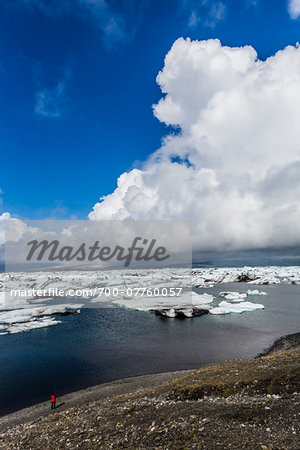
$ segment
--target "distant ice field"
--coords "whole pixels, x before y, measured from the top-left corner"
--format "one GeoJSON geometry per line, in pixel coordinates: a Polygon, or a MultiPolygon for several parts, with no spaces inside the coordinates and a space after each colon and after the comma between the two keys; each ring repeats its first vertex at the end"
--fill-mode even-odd
{"type": "Polygon", "coordinates": [[[300,286],[300,268],[296,266],[284,267],[273,266],[269,267],[219,268],[173,269],[145,270],[131,270],[50,272],[17,272],[0,274],[1,289],[0,294],[0,336],[61,324],[57,316],[78,312],[83,308],[92,307],[122,307],[142,311],[154,311],[169,318],[183,317],[190,318],[201,313],[216,315],[248,313],[265,308],[266,293],[264,287],[270,285],[289,285],[300,286]],[[229,289],[224,291],[224,284],[229,284],[229,289]],[[231,283],[238,283],[234,290],[231,283]],[[211,290],[217,286],[217,292],[211,290]],[[240,286],[244,281],[246,286],[240,286]]]}

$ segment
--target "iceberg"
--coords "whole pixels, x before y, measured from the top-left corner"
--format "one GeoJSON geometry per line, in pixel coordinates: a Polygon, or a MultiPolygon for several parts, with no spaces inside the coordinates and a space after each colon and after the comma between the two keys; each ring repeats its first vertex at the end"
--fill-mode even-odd
{"type": "Polygon", "coordinates": [[[249,295],[267,295],[267,293],[262,291],[256,290],[249,290],[245,293],[231,292],[220,292],[219,296],[225,298],[226,300],[230,300],[234,302],[237,302],[245,300],[249,295]]]}
{"type": "Polygon", "coordinates": [[[78,313],[80,309],[65,305],[61,305],[59,306],[53,307],[21,309],[0,312],[0,331],[7,333],[17,333],[34,329],[47,327],[59,324],[61,322],[50,316],[59,315],[64,315],[78,313]]]}
{"type": "Polygon", "coordinates": [[[267,295],[267,293],[263,291],[255,290],[248,290],[247,293],[249,295],[267,295]]]}
{"type": "Polygon", "coordinates": [[[245,300],[243,299],[247,298],[247,293],[229,292],[220,292],[219,296],[222,297],[226,298],[227,300],[240,301],[245,300]]]}
{"type": "Polygon", "coordinates": [[[237,303],[233,304],[225,301],[222,301],[218,306],[209,310],[209,313],[217,315],[218,314],[241,313],[247,311],[252,311],[258,309],[263,309],[264,305],[260,304],[256,304],[251,302],[245,302],[237,303]]]}
{"type": "Polygon", "coordinates": [[[155,314],[170,318],[181,317],[189,318],[199,316],[208,313],[210,306],[208,306],[215,298],[211,295],[206,293],[200,294],[191,291],[189,292],[185,292],[181,295],[177,297],[155,297],[139,296],[128,298],[116,299],[112,301],[113,304],[131,309],[154,312],[155,314]]]}
{"type": "Polygon", "coordinates": [[[131,309],[147,311],[154,310],[186,309],[207,309],[207,305],[214,300],[214,296],[206,293],[200,294],[193,292],[185,292],[181,295],[177,297],[157,297],[139,296],[122,298],[113,300],[112,303],[117,306],[126,307],[131,309]]]}
{"type": "Polygon", "coordinates": [[[170,308],[172,309],[165,309],[161,310],[161,315],[165,315],[167,317],[171,318],[175,318],[177,314],[174,308],[170,308]]]}
{"type": "Polygon", "coordinates": [[[154,313],[157,315],[170,318],[188,318],[197,317],[204,314],[208,314],[210,308],[208,307],[203,306],[200,310],[200,308],[182,308],[160,309],[150,309],[149,311],[154,313]]]}
{"type": "Polygon", "coordinates": [[[44,317],[46,318],[41,319],[37,321],[31,321],[23,323],[17,323],[13,324],[6,329],[7,333],[14,334],[31,330],[36,329],[43,328],[59,324],[61,322],[52,318],[44,317]]]}

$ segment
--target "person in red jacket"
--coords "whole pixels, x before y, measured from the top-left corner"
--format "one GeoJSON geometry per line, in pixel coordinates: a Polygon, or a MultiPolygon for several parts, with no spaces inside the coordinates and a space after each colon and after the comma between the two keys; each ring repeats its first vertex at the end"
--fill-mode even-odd
{"type": "Polygon", "coordinates": [[[53,393],[51,395],[51,409],[55,409],[56,401],[56,395],[57,394],[53,393]]]}

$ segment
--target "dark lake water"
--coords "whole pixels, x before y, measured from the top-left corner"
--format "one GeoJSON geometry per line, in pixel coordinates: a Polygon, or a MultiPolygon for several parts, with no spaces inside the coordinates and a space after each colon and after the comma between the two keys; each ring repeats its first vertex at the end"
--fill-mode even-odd
{"type": "MultiPolygon", "coordinates": [[[[13,335],[0,336],[0,414],[4,414],[48,399],[53,390],[58,396],[73,391],[120,378],[150,373],[196,368],[206,363],[231,358],[255,356],[263,349],[271,345],[276,338],[299,331],[300,295],[300,286],[282,284],[258,287],[269,294],[265,296],[249,297],[248,301],[265,304],[265,309],[247,313],[219,316],[207,315],[196,318],[182,320],[161,318],[149,313],[117,308],[91,309],[83,310],[81,314],[62,317],[60,325],[13,335]]],[[[197,291],[215,294],[225,290],[243,291],[258,288],[240,283],[218,285],[211,289],[197,291]]]]}

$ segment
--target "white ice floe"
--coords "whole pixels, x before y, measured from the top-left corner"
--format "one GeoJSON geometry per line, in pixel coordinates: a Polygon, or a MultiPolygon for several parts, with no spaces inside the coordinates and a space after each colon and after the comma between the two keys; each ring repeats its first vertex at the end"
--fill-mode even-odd
{"type": "Polygon", "coordinates": [[[249,290],[245,293],[233,292],[220,292],[219,297],[222,297],[226,299],[226,300],[230,300],[234,302],[244,301],[248,296],[249,295],[267,295],[266,292],[261,291],[257,290],[249,290]]]}
{"type": "Polygon", "coordinates": [[[252,311],[258,309],[263,309],[264,305],[260,304],[256,304],[251,302],[247,302],[235,303],[234,304],[224,301],[222,301],[218,306],[209,310],[209,313],[212,314],[218,315],[219,314],[240,313],[247,311],[252,311]]]}
{"type": "Polygon", "coordinates": [[[39,320],[36,320],[23,323],[16,323],[9,326],[6,330],[9,333],[14,334],[27,331],[42,328],[44,328],[62,323],[60,321],[53,319],[55,318],[46,317],[39,320]]]}
{"type": "MultiPolygon", "coordinates": [[[[52,317],[49,316],[62,315],[70,313],[79,312],[78,308],[74,309],[74,304],[70,309],[70,305],[59,305],[61,306],[37,308],[20,309],[0,312],[0,331],[2,332],[17,333],[34,329],[56,325],[61,322],[52,317]]],[[[76,305],[77,307],[82,305],[76,305]]]]}
{"type": "Polygon", "coordinates": [[[181,295],[177,297],[155,297],[141,296],[129,297],[120,299],[116,299],[112,301],[113,304],[119,306],[126,307],[131,309],[147,311],[151,310],[174,309],[186,309],[190,310],[192,308],[207,309],[207,305],[211,303],[215,298],[211,295],[206,293],[202,294],[198,294],[194,292],[190,291],[191,292],[186,292],[181,295]]]}
{"type": "Polygon", "coordinates": [[[164,310],[164,314],[168,317],[171,318],[175,318],[177,314],[176,315],[176,310],[173,308],[168,309],[164,310]]]}
{"type": "Polygon", "coordinates": [[[248,290],[247,293],[249,295],[267,295],[267,293],[263,291],[255,290],[248,290]]]}
{"type": "Polygon", "coordinates": [[[246,297],[247,299],[247,293],[229,292],[220,292],[219,296],[224,298],[228,300],[237,301],[243,301],[246,297]]]}
{"type": "Polygon", "coordinates": [[[206,293],[201,294],[195,293],[197,292],[192,292],[192,302],[193,306],[196,306],[210,303],[214,300],[214,296],[206,293]]]}
{"type": "Polygon", "coordinates": [[[184,315],[184,316],[190,318],[188,317],[193,317],[194,313],[193,309],[191,308],[182,308],[181,311],[184,315]]]}

